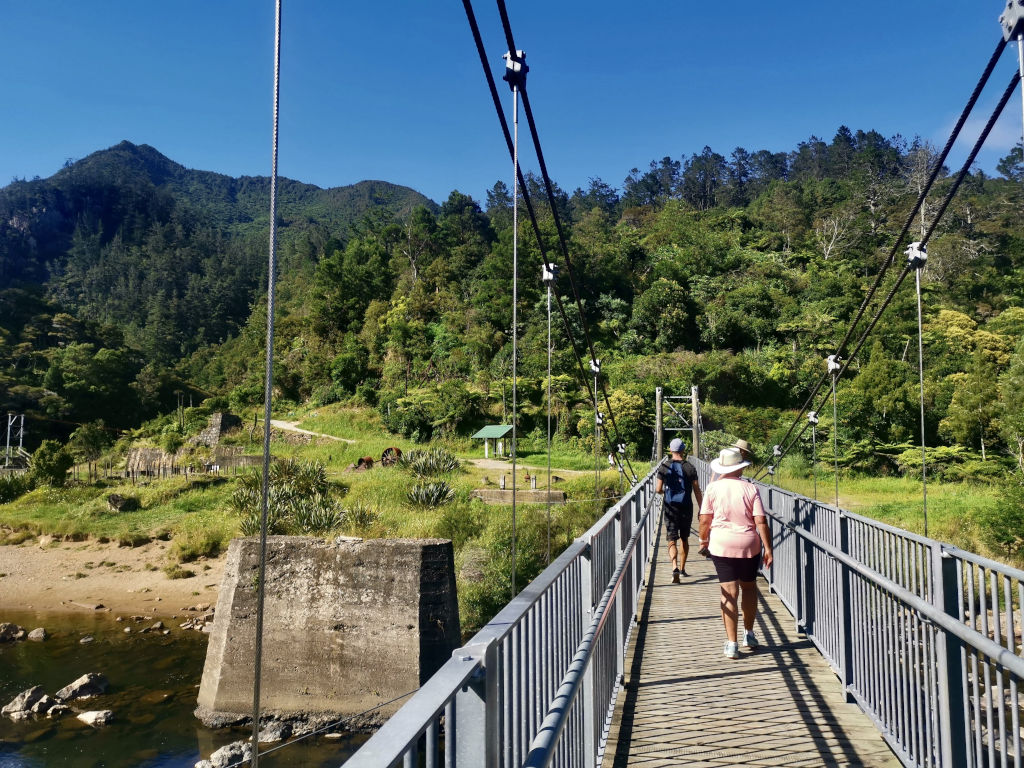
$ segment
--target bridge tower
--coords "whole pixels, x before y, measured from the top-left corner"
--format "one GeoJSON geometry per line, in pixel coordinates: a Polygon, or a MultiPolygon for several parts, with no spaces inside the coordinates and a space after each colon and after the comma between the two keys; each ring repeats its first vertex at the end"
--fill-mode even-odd
{"type": "Polygon", "coordinates": [[[654,461],[658,461],[664,456],[664,432],[680,433],[690,431],[691,455],[701,456],[701,423],[698,386],[692,386],[689,395],[666,395],[663,387],[657,387],[655,393],[656,405],[655,412],[656,418],[654,448],[654,461]]]}

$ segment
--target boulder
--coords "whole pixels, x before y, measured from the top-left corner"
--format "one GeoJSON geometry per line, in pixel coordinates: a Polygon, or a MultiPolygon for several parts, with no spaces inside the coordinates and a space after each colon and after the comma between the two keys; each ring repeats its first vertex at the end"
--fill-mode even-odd
{"type": "Polygon", "coordinates": [[[112,721],[114,714],[111,710],[97,710],[84,712],[77,715],[77,719],[91,726],[96,727],[106,725],[112,721]]]}
{"type": "Polygon", "coordinates": [[[291,736],[292,732],[292,726],[287,722],[276,720],[269,722],[261,728],[258,734],[258,741],[261,743],[273,743],[283,741],[291,736]]]}
{"type": "Polygon", "coordinates": [[[195,768],[224,768],[242,763],[249,763],[252,758],[252,749],[250,741],[237,741],[220,748],[213,753],[209,760],[201,760],[195,764],[195,768]]]}
{"type": "Polygon", "coordinates": [[[22,692],[0,710],[0,714],[11,715],[22,712],[31,712],[33,707],[39,702],[49,698],[41,686],[35,686],[22,692]]]}
{"type": "Polygon", "coordinates": [[[108,682],[104,675],[97,673],[87,673],[58,691],[54,696],[61,701],[67,701],[77,699],[85,699],[105,693],[108,686],[108,682]]]}
{"type": "Polygon", "coordinates": [[[48,634],[45,629],[46,628],[39,627],[28,633],[28,640],[40,642],[48,639],[48,634]]]}
{"type": "Polygon", "coordinates": [[[25,630],[21,627],[12,623],[4,622],[0,624],[0,642],[11,642],[25,638],[26,634],[25,630]]]}

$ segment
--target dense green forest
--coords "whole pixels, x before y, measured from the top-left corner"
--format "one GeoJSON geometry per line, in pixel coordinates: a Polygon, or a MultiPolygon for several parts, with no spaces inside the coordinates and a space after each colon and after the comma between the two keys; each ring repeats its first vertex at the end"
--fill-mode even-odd
{"type": "MultiPolygon", "coordinates": [[[[577,340],[585,324],[602,361],[621,438],[634,456],[650,456],[654,387],[683,393],[700,386],[708,427],[751,439],[762,453],[786,430],[860,306],[936,161],[936,151],[926,143],[841,127],[829,142],[813,136],[790,152],[733,150],[727,157],[709,148],[677,159],[668,156],[631,170],[618,188],[594,177],[585,189],[555,191],[585,316],[572,301],[564,264],[557,287],[577,340]]],[[[0,409],[28,414],[36,440],[98,420],[121,429],[175,408],[178,396],[225,395],[236,410],[252,409],[262,400],[269,182],[264,178],[237,179],[185,169],[145,146],[124,143],[71,164],[50,179],[14,182],[0,191],[0,409]]],[[[419,440],[467,432],[509,414],[512,361],[512,202],[509,187],[498,181],[481,202],[455,190],[440,206],[406,188],[375,181],[329,191],[282,179],[280,205],[280,270],[274,377],[280,403],[353,401],[377,408],[389,430],[419,440]]],[[[1022,463],[1024,425],[1024,152],[1019,145],[999,165],[997,178],[977,170],[968,177],[932,239],[923,279],[926,430],[938,473],[950,478],[997,476],[1022,463]]],[[[850,468],[889,474],[919,470],[916,298],[911,280],[903,286],[838,389],[840,464],[850,468]]],[[[538,242],[524,215],[519,231],[519,393],[524,434],[544,429],[547,319],[538,242]]],[[[554,318],[553,402],[559,439],[592,448],[593,411],[560,318],[554,318]]],[[[558,253],[554,221],[536,177],[527,179],[548,254],[558,253]]],[[[925,230],[952,181],[945,169],[910,234],[925,230]]],[[[818,455],[830,459],[831,413],[822,413],[818,455]]]]}

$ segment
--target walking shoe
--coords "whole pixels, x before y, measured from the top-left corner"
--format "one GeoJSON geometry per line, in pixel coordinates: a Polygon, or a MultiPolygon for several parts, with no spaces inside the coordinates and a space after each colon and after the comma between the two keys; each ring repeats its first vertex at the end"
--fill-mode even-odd
{"type": "Polygon", "coordinates": [[[744,636],[743,647],[753,650],[759,647],[756,637],[753,630],[744,630],[744,636]]]}
{"type": "Polygon", "coordinates": [[[726,641],[724,645],[724,656],[734,660],[738,658],[738,646],[737,642],[731,641],[726,641]]]}
{"type": "Polygon", "coordinates": [[[681,571],[680,569],[680,575],[683,577],[689,577],[689,574],[684,570],[686,569],[682,569],[681,571]]]}
{"type": "Polygon", "coordinates": [[[672,584],[680,584],[680,571],[677,569],[673,569],[672,578],[672,584]]]}

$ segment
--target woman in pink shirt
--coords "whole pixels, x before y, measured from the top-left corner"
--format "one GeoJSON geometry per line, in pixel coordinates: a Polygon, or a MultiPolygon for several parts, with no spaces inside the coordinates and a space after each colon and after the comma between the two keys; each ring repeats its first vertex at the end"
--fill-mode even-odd
{"type": "Polygon", "coordinates": [[[763,506],[756,486],[741,479],[742,470],[750,464],[735,447],[722,449],[718,459],[711,462],[711,471],[722,476],[708,485],[705,491],[699,517],[701,547],[709,549],[721,586],[721,610],[727,638],[724,649],[725,657],[738,659],[737,625],[738,621],[737,601],[741,590],[745,648],[754,649],[758,646],[753,630],[757,605],[756,576],[762,562],[762,547],[764,567],[770,566],[772,561],[772,543],[763,506]]]}

